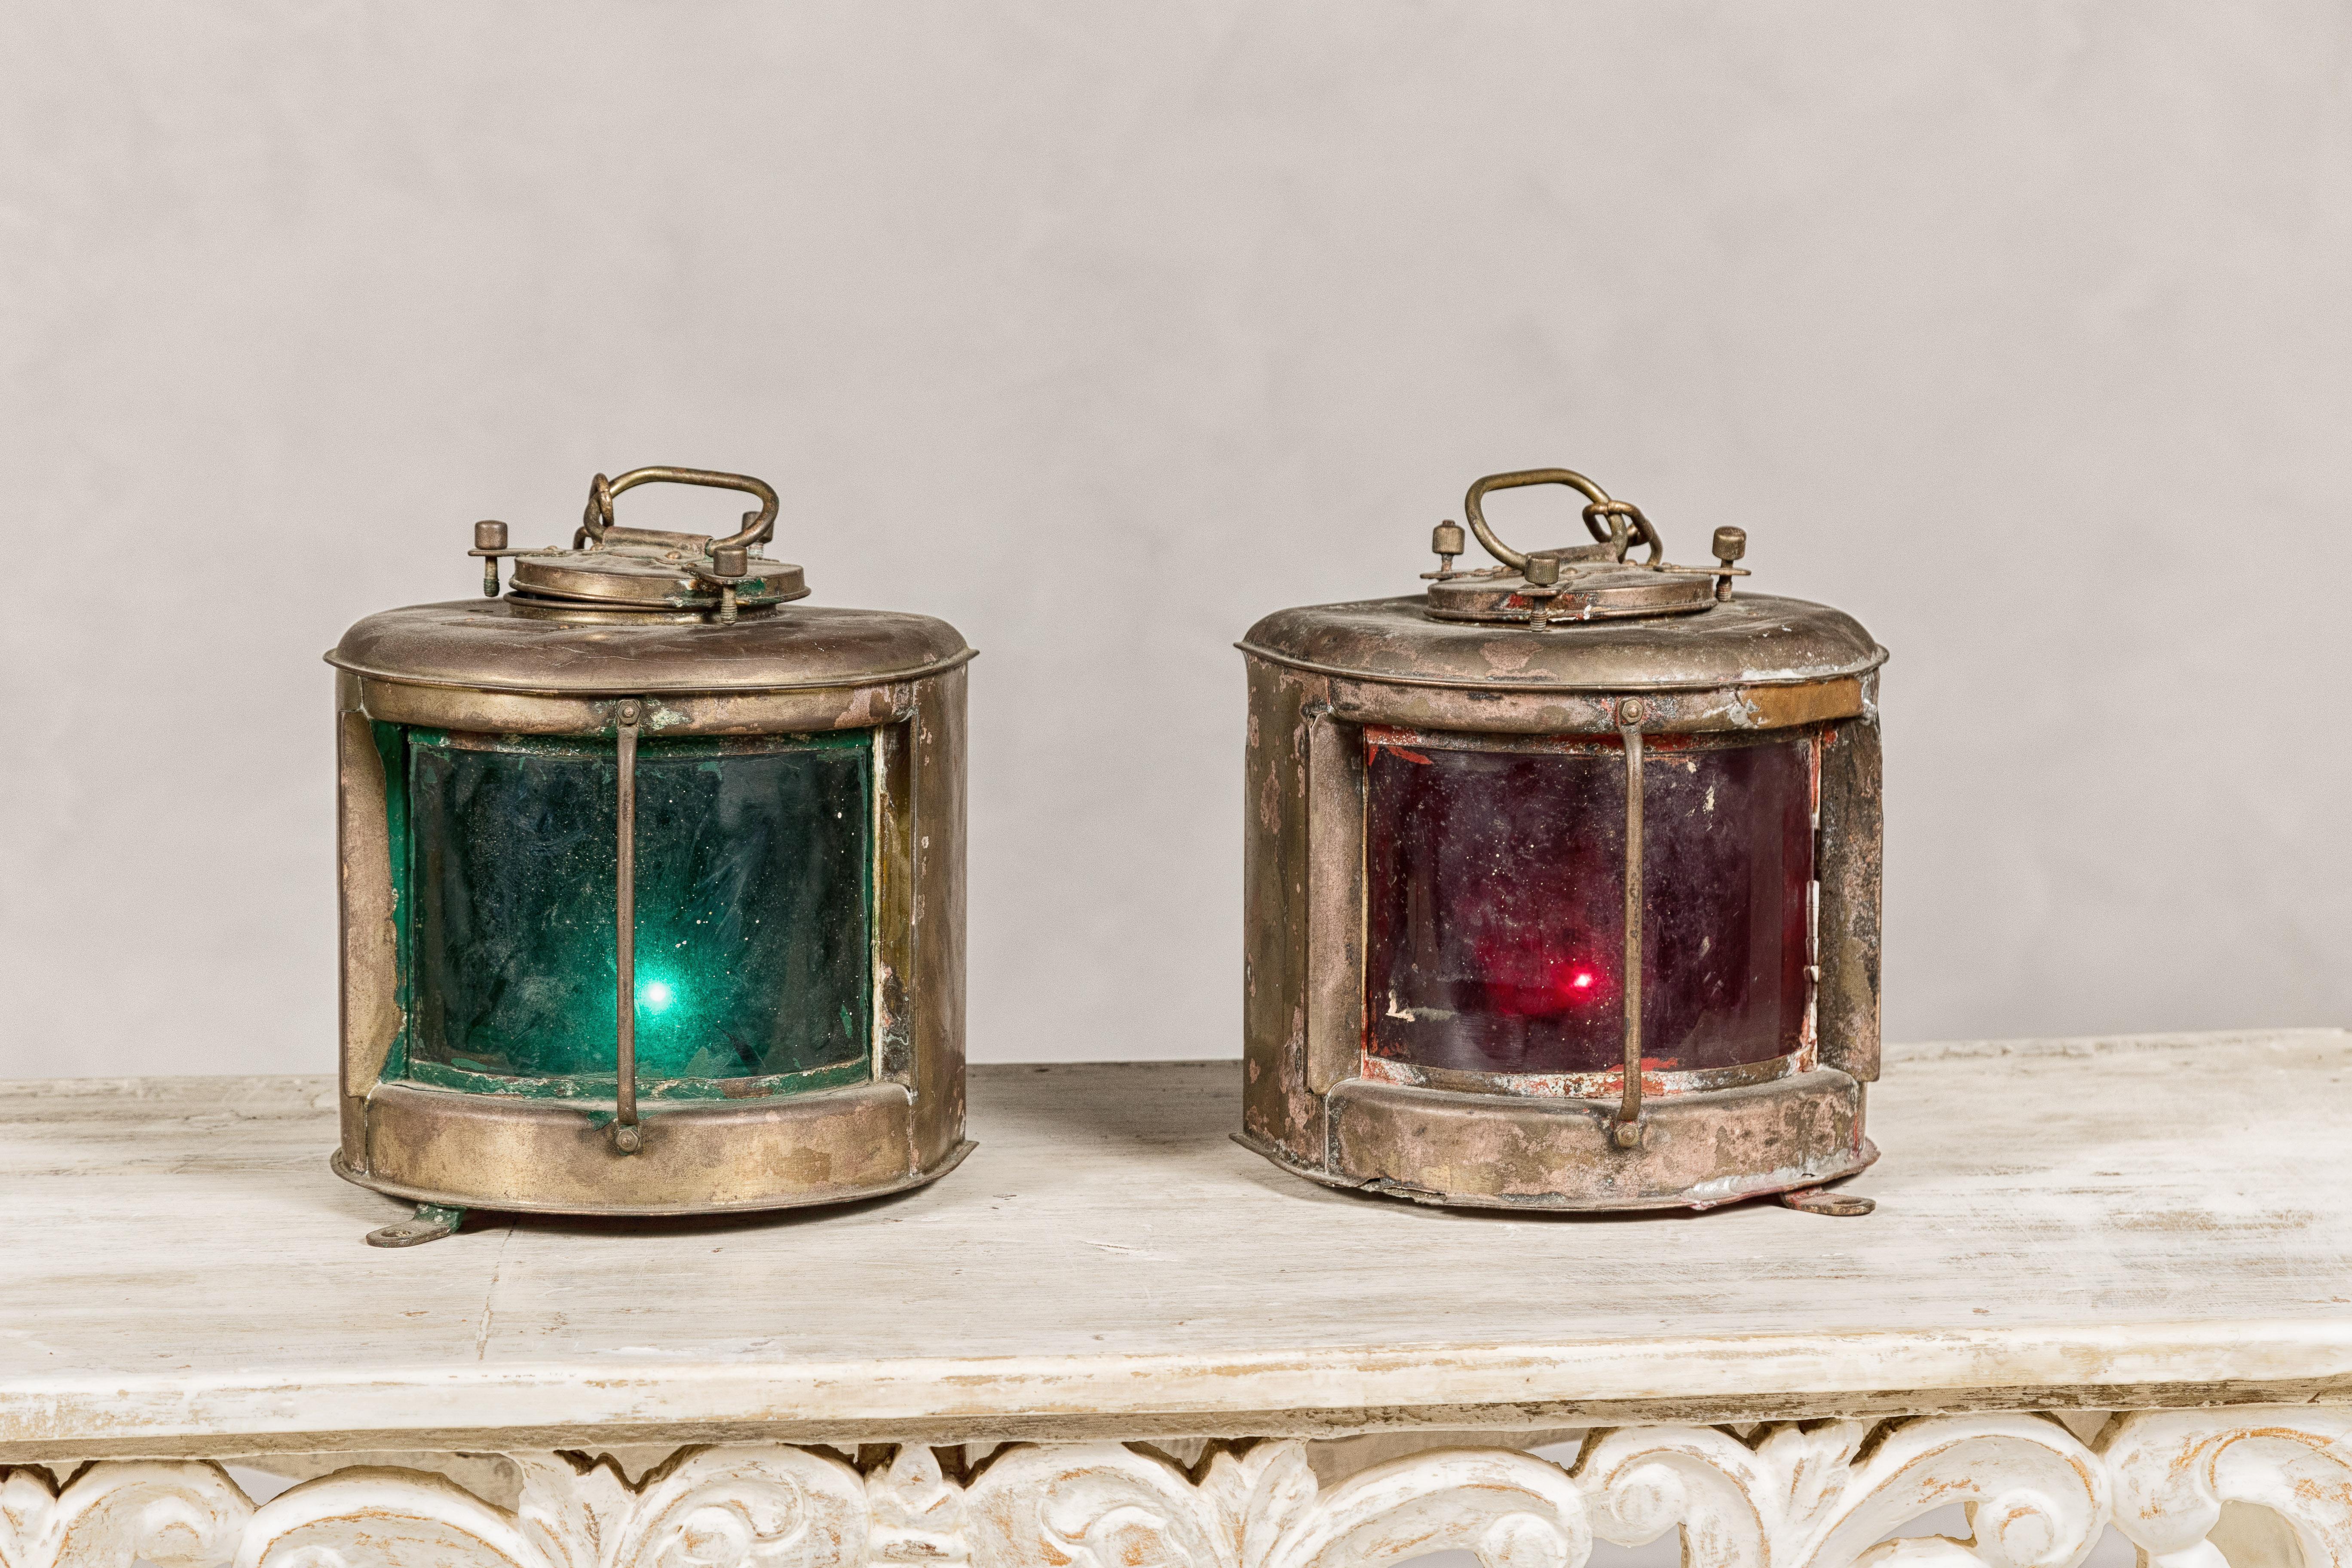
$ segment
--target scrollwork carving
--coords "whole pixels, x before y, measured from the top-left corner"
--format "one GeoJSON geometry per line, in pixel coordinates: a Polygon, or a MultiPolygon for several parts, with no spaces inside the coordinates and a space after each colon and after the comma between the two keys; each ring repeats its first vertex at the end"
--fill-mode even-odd
{"type": "Polygon", "coordinates": [[[2099,1448],[2116,1485],[2115,1522],[2158,1568],[2227,1568],[2222,1553],[2210,1540],[2229,1503],[2247,1504],[2273,1510],[2294,1536],[2307,1568],[2352,1563],[2352,1410],[2294,1405],[2133,1413],[2117,1418],[2101,1436],[2099,1448]]]}
{"type": "Polygon", "coordinates": [[[574,1455],[516,1456],[525,1476],[520,1521],[545,1568],[857,1568],[866,1558],[868,1513],[864,1479],[845,1462],[810,1450],[776,1444],[683,1449],[631,1487],[610,1459],[574,1455]]]}
{"type": "Polygon", "coordinates": [[[1469,1550],[1486,1568],[1583,1568],[1595,1537],[1632,1546],[1679,1529],[1688,1568],[2074,1568],[2112,1517],[2157,1568],[2226,1568],[2221,1546],[2268,1516],[2228,1511],[2233,1503],[2273,1510],[2309,1564],[2352,1564],[2352,1409],[2273,1406],[2132,1414],[2111,1423],[2095,1453],[2046,1416],[2007,1415],[1775,1424],[1748,1431],[1669,1425],[1591,1433],[1569,1468],[1502,1447],[1426,1449],[1321,1484],[1300,1441],[1212,1444],[1188,1467],[1159,1449],[1112,1443],[1005,1446],[976,1465],[910,1446],[858,1465],[830,1450],[767,1444],[685,1448],[633,1482],[612,1459],[575,1454],[513,1455],[524,1482],[517,1508],[499,1508],[439,1475],[401,1468],[351,1468],[297,1486],[257,1510],[217,1465],[113,1460],[81,1467],[62,1485],[38,1467],[0,1470],[0,1568],[121,1568],[135,1559],[169,1568],[1376,1568],[1441,1550],[1469,1550]],[[1881,1538],[1952,1502],[1969,1505],[1969,1539],[1881,1538]]]}
{"type": "Polygon", "coordinates": [[[1168,1460],[1114,1443],[1018,1447],[998,1453],[966,1490],[966,1534],[973,1568],[1188,1568],[1198,1563],[1234,1568],[1234,1550],[1220,1540],[1214,1501],[1168,1460]]]}
{"type": "Polygon", "coordinates": [[[1423,1453],[1372,1468],[1322,1494],[1300,1442],[1280,1441],[1213,1454],[1198,1484],[1165,1459],[1113,1444],[1024,1447],[999,1456],[969,1489],[973,1568],[1368,1568],[1450,1548],[1473,1550],[1486,1568],[1581,1568],[1591,1543],[1582,1496],[1559,1467],[1508,1450],[1468,1450],[1423,1453]]]}
{"type": "Polygon", "coordinates": [[[957,1568],[970,1560],[965,1530],[966,1509],[963,1489],[946,1479],[936,1457],[929,1447],[909,1446],[898,1447],[890,1463],[873,1471],[866,1479],[869,1524],[868,1556],[876,1563],[957,1568]]]}
{"type": "Polygon", "coordinates": [[[438,1568],[462,1563],[469,1568],[551,1568],[512,1513],[487,1503],[444,1477],[404,1468],[354,1468],[297,1485],[254,1511],[235,1560],[236,1568],[438,1568]]]}
{"type": "Polygon", "coordinates": [[[1593,1500],[1595,1529],[1605,1540],[1636,1545],[1680,1524],[1693,1568],[1756,1568],[1790,1563],[1816,1568],[1951,1563],[1994,1568],[2072,1568],[2095,1544],[2109,1513],[2107,1479],[2096,1457],[2056,1422],[2034,1415],[1935,1417],[1878,1424],[1845,1421],[1776,1425],[1748,1443],[1722,1429],[1677,1426],[1623,1429],[1589,1439],[1575,1473],[1593,1500]],[[1966,1542],[1933,1537],[1880,1543],[1881,1537],[1924,1512],[1952,1503],[1968,1503],[1973,1536],[1966,1542]]]}
{"type": "Polygon", "coordinates": [[[35,1467],[0,1468],[0,1568],[118,1568],[139,1559],[161,1568],[210,1568],[233,1557],[254,1507],[219,1466],[202,1461],[119,1461],[88,1466],[59,1489],[47,1470],[35,1467]]]}

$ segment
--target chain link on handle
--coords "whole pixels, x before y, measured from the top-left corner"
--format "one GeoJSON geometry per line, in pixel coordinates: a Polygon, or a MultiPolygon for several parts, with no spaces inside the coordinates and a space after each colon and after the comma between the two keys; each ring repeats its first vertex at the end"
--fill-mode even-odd
{"type": "Polygon", "coordinates": [[[1525,573],[1531,557],[1503,543],[1483,516],[1482,500],[1491,491],[1546,484],[1559,484],[1577,490],[1588,499],[1580,516],[1595,542],[1610,546],[1615,559],[1622,561],[1634,542],[1645,543],[1650,551],[1647,564],[1655,564],[1663,559],[1663,543],[1655,528],[1635,504],[1612,499],[1591,479],[1567,468],[1538,468],[1487,476],[1475,481],[1465,495],[1465,511],[1471,529],[1486,550],[1500,563],[1525,573]]]}

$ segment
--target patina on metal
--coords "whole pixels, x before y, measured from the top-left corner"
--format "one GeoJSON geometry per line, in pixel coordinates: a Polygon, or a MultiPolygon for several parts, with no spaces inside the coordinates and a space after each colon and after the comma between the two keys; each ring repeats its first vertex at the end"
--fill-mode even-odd
{"type": "Polygon", "coordinates": [[[1661,536],[1637,505],[1612,498],[1589,478],[1566,468],[1542,468],[1490,476],[1473,484],[1464,503],[1472,531],[1498,564],[1480,571],[1458,572],[1452,563],[1463,552],[1462,528],[1450,521],[1440,523],[1433,541],[1442,566],[1430,578],[1424,613],[1440,620],[1546,625],[1613,618],[1696,613],[1727,594],[1730,577],[1746,574],[1727,557],[1713,568],[1682,567],[1664,563],[1661,536]],[[1502,542],[1484,517],[1483,499],[1492,491],[1544,484],[1566,485],[1589,498],[1580,515],[1594,543],[1520,552],[1502,542]],[[1637,544],[1649,550],[1645,560],[1632,561],[1629,554],[1637,544]]]}
{"type": "MultiPolygon", "coordinates": [[[[1619,701],[1617,717],[1625,756],[1625,836],[1622,877],[1624,929],[1621,973],[1636,973],[1643,955],[1643,927],[1644,902],[1643,824],[1643,785],[1642,722],[1646,713],[1642,699],[1633,696],[1619,701]]],[[[1621,1103],[1612,1136],[1619,1148],[1635,1148],[1641,1142],[1643,1095],[1642,1008],[1643,986],[1627,984],[1622,994],[1622,1054],[1621,1103]]]]}
{"type": "Polygon", "coordinates": [[[1244,1145],[1311,1180],[1440,1205],[1570,1210],[1701,1208],[1774,1194],[1808,1213],[1866,1213],[1869,1200],[1819,1189],[1866,1168],[1877,1155],[1864,1131],[1866,1085],[1878,1076],[1881,795],[1876,687],[1885,651],[1851,617],[1822,605],[1738,591],[1749,546],[1743,528],[1715,529],[1710,566],[1675,566],[1649,517],[1572,470],[1545,468],[1487,477],[1470,487],[1462,524],[1440,522],[1431,539],[1440,563],[1420,595],[1280,611],[1261,620],[1244,639],[1249,702],[1244,1145]],[[1368,756],[1468,750],[1497,758],[1548,752],[1623,758],[1622,1059],[1580,1071],[1494,1071],[1401,1059],[1373,1051],[1368,756]],[[1660,844],[1644,821],[1659,774],[1712,748],[1795,746],[1810,770],[1811,881],[1804,890],[1803,1025],[1779,1055],[1733,1065],[1656,1066],[1645,1029],[1644,925],[1660,916],[1660,844]],[[1482,503],[1496,489],[1557,484],[1579,492],[1588,543],[1521,552],[1496,536],[1482,503]],[[1497,564],[1461,568],[1470,534],[1497,564]]]}
{"type": "Polygon", "coordinates": [[[635,758],[640,703],[622,702],[616,714],[616,777],[615,971],[616,1099],[611,1134],[615,1148],[625,1153],[636,1153],[642,1146],[637,1096],[635,1029],[636,990],[635,953],[635,758]]]}
{"type": "Polygon", "coordinates": [[[485,598],[384,611],[356,623],[326,658],[338,670],[342,1017],[341,1175],[419,1205],[417,1216],[369,1236],[374,1246],[412,1246],[455,1233],[466,1210],[668,1215],[843,1202],[933,1181],[969,1152],[963,1134],[964,667],[973,653],[947,623],[919,615],[808,605],[802,567],[762,558],[780,510],[774,491],[759,479],[698,469],[651,467],[596,479],[571,548],[512,548],[505,522],[475,523],[471,553],[485,561],[485,598]],[[641,798],[648,747],[691,741],[715,759],[777,742],[856,750],[868,791],[862,877],[871,946],[862,982],[872,1026],[855,1062],[812,1075],[648,1081],[639,1035],[640,918],[646,912],[641,798]],[[610,1070],[601,1092],[516,1080],[451,1085],[410,1068],[417,938],[403,900],[409,843],[386,757],[427,742],[456,752],[553,747],[607,759],[613,792],[610,1070]],[[717,536],[625,528],[614,520],[614,498],[656,480],[739,490],[760,499],[734,532],[717,536]],[[512,584],[499,591],[499,562],[513,563],[512,584]]]}
{"type": "Polygon", "coordinates": [[[571,548],[509,549],[507,524],[491,520],[477,523],[473,554],[485,560],[484,596],[499,595],[499,561],[514,562],[513,591],[518,600],[559,605],[603,605],[676,610],[714,610],[720,624],[731,624],[742,607],[771,605],[803,598],[809,593],[801,567],[760,557],[755,551],[772,538],[780,503],[771,486],[751,476],[672,467],[647,467],[625,472],[616,479],[594,476],[587,505],[571,548]],[[614,520],[614,497],[652,481],[740,490],[761,500],[760,510],[743,514],[741,528],[724,538],[618,526],[614,520]]]}

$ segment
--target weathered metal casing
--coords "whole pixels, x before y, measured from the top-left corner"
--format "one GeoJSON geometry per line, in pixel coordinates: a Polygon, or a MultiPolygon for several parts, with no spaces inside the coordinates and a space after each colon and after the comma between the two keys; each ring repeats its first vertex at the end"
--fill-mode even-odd
{"type": "Polygon", "coordinates": [[[341,1174],[362,1185],[420,1203],[515,1211],[657,1215],[772,1208],[861,1198],[924,1184],[964,1155],[965,663],[973,656],[953,626],[924,616],[787,604],[750,608],[721,621],[698,607],[609,608],[519,596],[394,609],[362,619],[327,658],[337,669],[341,955],[341,1174]],[[386,1075],[405,1022],[385,767],[375,737],[383,723],[480,736],[614,737],[625,708],[648,736],[707,738],[855,731],[871,750],[871,1049],[862,1081],[772,1097],[649,1100],[626,1148],[614,1139],[616,1101],[462,1091],[386,1075]]]}
{"type": "Polygon", "coordinates": [[[1545,624],[1473,624],[1433,618],[1423,595],[1285,610],[1258,622],[1242,644],[1248,677],[1244,1002],[1245,1086],[1243,1143],[1288,1170],[1319,1182],[1446,1205],[1572,1210],[1696,1207],[1815,1186],[1864,1168],[1877,1154],[1864,1132],[1865,1086],[1879,1075],[1881,770],[1875,682],[1885,654],[1856,621],[1831,608],[1793,599],[1727,594],[1696,612],[1545,624]],[[1811,1024],[1800,1047],[1765,1077],[1728,1083],[1695,1074],[1643,1074],[1639,1139],[1613,1137],[1623,1072],[1534,1092],[1499,1074],[1405,1072],[1367,1057],[1366,728],[1493,739],[1617,736],[1630,710],[1654,737],[1774,733],[1810,736],[1815,763],[1811,1024]]]}

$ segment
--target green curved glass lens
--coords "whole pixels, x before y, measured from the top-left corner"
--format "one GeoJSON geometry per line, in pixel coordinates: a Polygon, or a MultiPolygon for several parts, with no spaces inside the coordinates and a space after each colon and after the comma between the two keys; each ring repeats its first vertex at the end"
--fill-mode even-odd
{"type": "MultiPolygon", "coordinates": [[[[870,748],[859,733],[741,743],[645,741],[637,750],[635,1036],[641,1093],[698,1098],[744,1087],[740,1081],[864,1066],[870,1044],[870,748]]],[[[425,1081],[551,1093],[608,1091],[615,1068],[616,760],[613,745],[409,733],[407,753],[409,1022],[406,1070],[425,1081]]]]}

